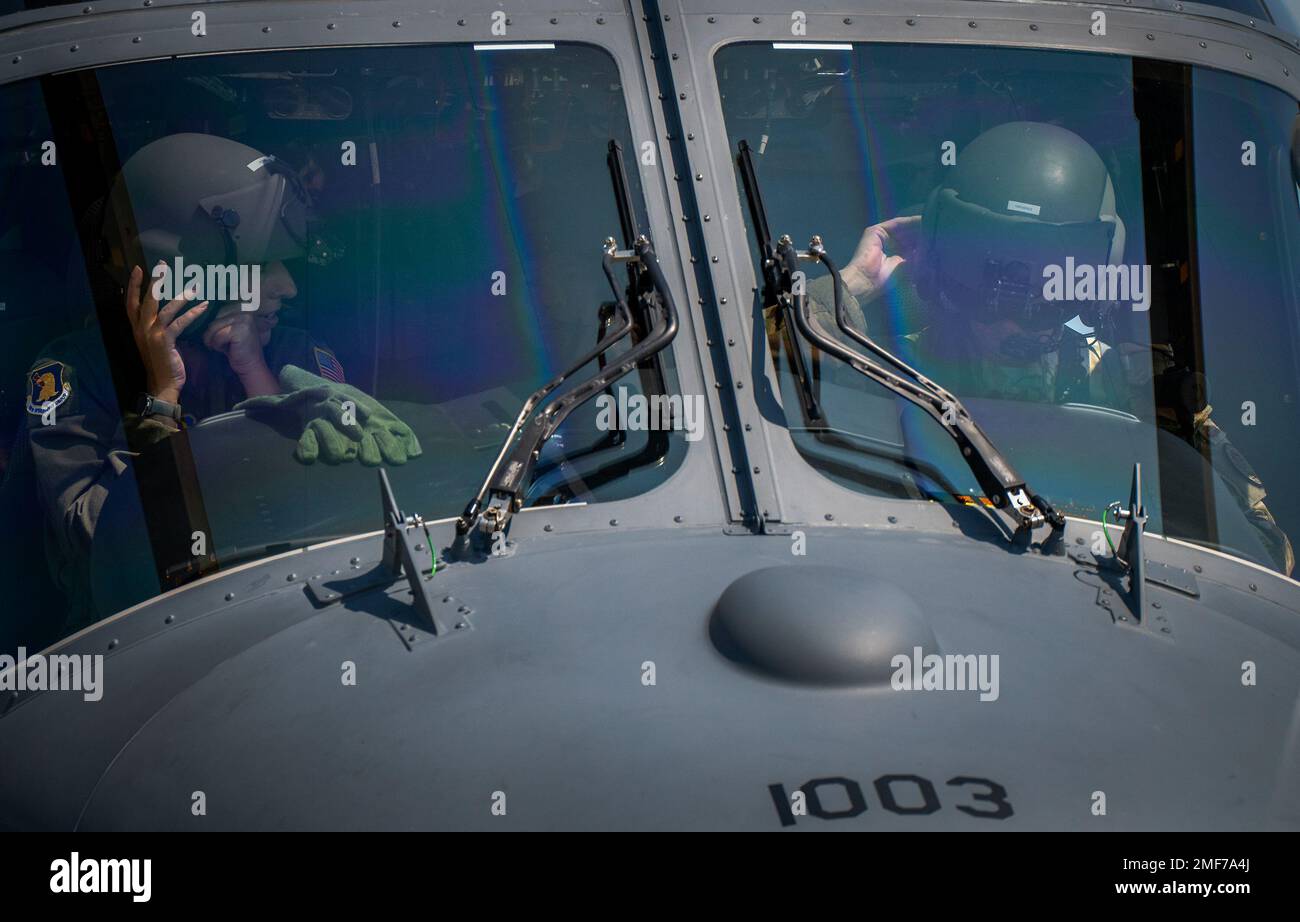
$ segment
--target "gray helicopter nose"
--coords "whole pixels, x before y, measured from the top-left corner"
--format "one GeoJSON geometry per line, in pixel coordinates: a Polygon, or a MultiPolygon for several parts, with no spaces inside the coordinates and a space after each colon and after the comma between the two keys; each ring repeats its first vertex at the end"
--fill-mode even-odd
{"type": "Polygon", "coordinates": [[[752,571],[731,583],[714,606],[709,633],[718,650],[737,664],[778,679],[807,685],[857,687],[887,685],[894,670],[890,662],[901,653],[910,656],[918,646],[927,654],[940,652],[935,635],[913,599],[903,589],[863,573],[839,567],[785,565],[752,571]]]}

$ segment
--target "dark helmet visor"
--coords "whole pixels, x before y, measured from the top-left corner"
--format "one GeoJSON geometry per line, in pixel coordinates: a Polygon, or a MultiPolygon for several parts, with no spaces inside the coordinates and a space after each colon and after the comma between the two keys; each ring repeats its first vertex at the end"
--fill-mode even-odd
{"type": "Polygon", "coordinates": [[[1028,329],[1042,329],[1068,320],[1079,308],[1066,302],[1051,300],[1045,295],[1046,269],[1062,266],[1071,256],[1076,264],[1102,265],[1108,262],[1116,224],[1107,220],[1057,224],[1039,220],[1030,213],[1032,203],[1008,203],[1021,212],[1000,214],[983,207],[959,200],[951,189],[937,192],[927,215],[926,263],[957,308],[982,320],[1015,319],[1028,329]]]}

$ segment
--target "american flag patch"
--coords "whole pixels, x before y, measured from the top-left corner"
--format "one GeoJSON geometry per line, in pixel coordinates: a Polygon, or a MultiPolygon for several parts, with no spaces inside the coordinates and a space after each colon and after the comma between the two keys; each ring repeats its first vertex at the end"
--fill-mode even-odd
{"type": "Polygon", "coordinates": [[[332,352],[322,347],[316,346],[314,350],[315,359],[321,376],[337,383],[346,383],[343,368],[332,352]]]}

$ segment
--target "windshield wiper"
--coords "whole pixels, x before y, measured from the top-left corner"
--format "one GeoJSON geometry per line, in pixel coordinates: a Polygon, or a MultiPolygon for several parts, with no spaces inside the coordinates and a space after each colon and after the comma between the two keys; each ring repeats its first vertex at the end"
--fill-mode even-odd
{"type": "MultiPolygon", "coordinates": [[[[662,373],[653,359],[671,343],[678,330],[678,313],[650,239],[638,233],[627,249],[620,250],[614,237],[605,238],[602,267],[613,294],[612,319],[602,307],[601,337],[595,346],[531,395],[521,409],[481,487],[455,523],[459,545],[468,541],[483,549],[491,546],[495,536],[504,533],[513,515],[520,510],[543,446],[573,411],[639,366],[648,371],[654,381],[662,382],[662,373]],[[554,391],[592,361],[599,363],[595,373],[537,411],[554,391]],[[607,359],[606,353],[631,332],[633,346],[615,359],[607,359]],[[615,280],[615,267],[621,265],[628,269],[628,285],[625,293],[615,280]]],[[[609,162],[622,231],[627,235],[636,231],[620,149],[611,141],[609,162]]]]}
{"type": "MultiPolygon", "coordinates": [[[[455,525],[460,546],[468,540],[481,548],[490,547],[495,536],[504,533],[513,515],[522,507],[544,444],[576,408],[601,393],[611,393],[611,384],[640,367],[644,385],[650,393],[663,393],[664,375],[657,356],[674,339],[679,325],[676,307],[649,238],[639,232],[620,145],[614,140],[608,142],[607,159],[620,226],[627,248],[620,250],[614,237],[604,239],[602,268],[614,297],[612,304],[602,305],[599,321],[600,338],[594,347],[536,391],[524,403],[478,493],[469,502],[455,525]],[[596,373],[536,412],[556,389],[593,360],[598,364],[596,373]],[[616,360],[607,359],[608,350],[631,333],[632,346],[616,360]],[[624,292],[615,280],[615,266],[626,267],[628,284],[624,292]]],[[[666,439],[652,439],[647,450],[654,454],[666,450],[666,439]]]]}
{"type": "Polygon", "coordinates": [[[631,250],[618,250],[612,237],[606,240],[603,261],[604,272],[616,296],[614,325],[598,343],[565,370],[537,390],[525,402],[483,484],[456,522],[456,530],[459,537],[476,536],[479,543],[491,544],[493,533],[504,533],[514,513],[518,512],[543,445],[575,409],[636,368],[638,363],[662,351],[675,337],[679,325],[675,305],[649,239],[642,235],[631,250]],[[636,294],[646,301],[653,325],[644,339],[584,381],[545,406],[540,412],[534,413],[552,392],[587,364],[600,357],[632,330],[631,313],[613,278],[613,265],[636,261],[648,280],[649,291],[636,294]]]}
{"type": "Polygon", "coordinates": [[[738,163],[760,251],[760,259],[764,282],[763,297],[765,306],[774,304],[779,312],[775,319],[799,394],[803,416],[810,429],[815,429],[825,422],[820,404],[817,381],[809,373],[800,348],[793,335],[794,322],[792,301],[780,295],[791,290],[791,278],[778,258],[753,164],[751,150],[746,140],[740,140],[738,163]]]}
{"type": "MultiPolygon", "coordinates": [[[[621,146],[615,138],[607,142],[606,162],[610,177],[624,248],[631,250],[642,234],[638,224],[621,146]]],[[[638,293],[644,291],[643,270],[637,260],[626,260],[626,266],[628,279],[629,303],[633,323],[632,340],[638,343],[648,335],[653,323],[646,298],[639,297],[638,293]]],[[[644,359],[639,363],[643,392],[648,395],[666,395],[666,379],[662,363],[657,353],[644,359]]],[[[602,368],[604,361],[603,355],[600,360],[602,368]]]]}
{"type": "MultiPolygon", "coordinates": [[[[793,317],[795,327],[812,345],[834,356],[888,390],[923,409],[939,423],[955,442],[982,490],[995,507],[1011,514],[1018,534],[1048,523],[1054,531],[1062,529],[1066,520],[1045,499],[1033,491],[981,429],[955,395],[927,377],[850,325],[841,292],[842,281],[819,236],[814,236],[807,251],[797,251],[786,234],[776,243],[760,238],[765,277],[770,278],[771,292],[784,315],[793,317]],[[853,349],[828,334],[812,316],[806,293],[792,282],[800,260],[821,262],[831,274],[836,325],[848,337],[865,348],[871,355],[853,349]]],[[[768,233],[761,195],[748,143],[741,141],[738,150],[741,176],[755,216],[763,215],[763,231],[756,227],[756,233],[768,233]]]]}

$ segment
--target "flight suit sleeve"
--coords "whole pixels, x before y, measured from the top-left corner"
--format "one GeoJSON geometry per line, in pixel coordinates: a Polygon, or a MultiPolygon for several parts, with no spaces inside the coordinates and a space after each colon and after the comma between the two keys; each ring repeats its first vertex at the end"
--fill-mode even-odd
{"type": "MultiPolygon", "coordinates": [[[[1257,531],[1275,564],[1288,576],[1293,572],[1295,562],[1294,553],[1289,537],[1283,532],[1265,503],[1267,494],[1261,479],[1238,449],[1232,444],[1227,435],[1211,418],[1212,406],[1206,405],[1192,420],[1194,447],[1203,451],[1208,445],[1212,468],[1234,497],[1248,520],[1257,531]]],[[[1103,405],[1134,412],[1140,412],[1133,385],[1127,386],[1118,349],[1101,349],[1089,376],[1092,400],[1103,405]]],[[[1156,352],[1157,363],[1168,356],[1166,351],[1156,352]]]]}
{"type": "Polygon", "coordinates": [[[322,377],[339,384],[347,383],[343,367],[334,352],[327,346],[311,338],[310,343],[312,364],[302,366],[313,370],[322,377]]]}
{"type": "Polygon", "coordinates": [[[266,350],[267,363],[277,376],[285,365],[293,365],[337,384],[347,384],[343,366],[331,348],[302,329],[279,327],[275,332],[266,350]]]}
{"type": "MultiPolygon", "coordinates": [[[[828,274],[807,283],[807,291],[810,313],[830,335],[839,336],[834,303],[834,278],[828,274]]],[[[840,284],[841,296],[850,324],[857,330],[867,335],[871,335],[861,306],[855,296],[851,294],[846,285],[840,284]]]]}
{"type": "Polygon", "coordinates": [[[1243,455],[1230,441],[1226,433],[1209,418],[1211,407],[1207,406],[1195,419],[1197,441],[1209,443],[1212,466],[1237,500],[1250,523],[1259,531],[1261,538],[1277,565],[1285,575],[1293,573],[1295,561],[1292,545],[1265,504],[1267,494],[1261,479],[1243,455]]]}
{"type": "MultiPolygon", "coordinates": [[[[29,392],[23,434],[30,448],[34,483],[53,543],[51,569],[60,588],[71,589],[81,580],[74,574],[84,569],[100,513],[115,481],[127,470],[129,454],[123,421],[118,409],[106,360],[76,342],[69,342],[46,349],[28,373],[29,392]]],[[[152,420],[146,427],[157,440],[171,433],[152,420]]]]}

